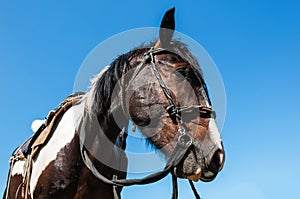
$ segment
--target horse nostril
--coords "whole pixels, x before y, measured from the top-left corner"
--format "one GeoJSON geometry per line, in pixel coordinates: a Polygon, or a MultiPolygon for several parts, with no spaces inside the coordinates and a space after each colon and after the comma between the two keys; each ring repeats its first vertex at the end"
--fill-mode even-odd
{"type": "Polygon", "coordinates": [[[221,171],[224,165],[225,157],[224,151],[221,149],[220,149],[216,151],[214,155],[212,160],[216,165],[218,167],[218,171],[221,171]]]}

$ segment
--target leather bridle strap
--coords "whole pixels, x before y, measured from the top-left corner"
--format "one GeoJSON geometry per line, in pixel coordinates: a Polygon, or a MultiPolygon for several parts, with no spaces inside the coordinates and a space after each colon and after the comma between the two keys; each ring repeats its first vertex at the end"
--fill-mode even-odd
{"type": "MultiPolygon", "coordinates": [[[[163,171],[158,172],[147,176],[141,179],[128,179],[130,180],[122,179],[116,179],[110,180],[101,174],[94,165],[89,157],[85,148],[84,147],[80,150],[83,161],[87,167],[94,175],[98,179],[105,183],[113,186],[114,199],[120,199],[116,191],[116,186],[122,186],[141,185],[153,183],[158,181],[165,177],[171,172],[173,176],[173,189],[172,199],[177,199],[178,195],[177,178],[173,173],[175,165],[178,165],[183,158],[192,146],[191,138],[187,134],[183,135],[185,136],[181,135],[179,140],[176,145],[176,146],[168,160],[168,161],[163,171]],[[175,180],[177,184],[174,184],[175,180]]],[[[200,199],[199,195],[197,193],[195,189],[192,189],[197,199],[200,199]]]]}
{"type": "MultiPolygon", "coordinates": [[[[128,180],[124,179],[110,180],[108,179],[99,172],[92,162],[92,161],[87,153],[86,149],[82,146],[81,151],[80,149],[81,153],[83,160],[83,161],[87,167],[97,178],[106,183],[112,185],[117,186],[121,186],[142,185],[152,183],[157,181],[163,178],[171,172],[172,172],[175,166],[179,164],[182,159],[190,149],[191,145],[192,147],[192,141],[191,143],[190,137],[182,137],[181,135],[181,138],[177,143],[175,148],[170,156],[166,165],[163,171],[158,172],[147,176],[141,179],[130,179],[128,180]]],[[[187,134],[184,136],[188,136],[187,134]]]]}
{"type": "Polygon", "coordinates": [[[156,182],[161,179],[163,178],[171,172],[173,172],[175,166],[177,166],[189,150],[192,145],[192,143],[189,137],[184,138],[182,137],[177,143],[175,147],[175,148],[171,154],[163,171],[158,172],[147,176],[141,179],[129,179],[131,180],[122,179],[114,181],[114,182],[123,186],[138,185],[148,184],[151,183],[156,182]]]}
{"type": "MultiPolygon", "coordinates": [[[[176,107],[176,105],[172,96],[169,90],[165,84],[155,64],[155,62],[154,55],[166,50],[160,48],[155,50],[151,49],[146,53],[148,53],[150,58],[151,58],[151,66],[155,76],[157,79],[161,88],[162,88],[163,92],[167,99],[170,105],[168,109],[172,109],[176,107]]],[[[170,111],[176,115],[174,116],[178,117],[180,116],[175,114],[178,114],[176,112],[170,111]]]]}
{"type": "MultiPolygon", "coordinates": [[[[167,99],[170,105],[165,109],[169,112],[170,116],[175,116],[175,120],[177,121],[179,127],[177,131],[181,134],[180,135],[178,139],[178,143],[182,142],[186,142],[189,146],[189,148],[193,147],[193,139],[190,135],[186,134],[181,115],[180,114],[181,112],[195,109],[199,109],[200,111],[204,111],[209,113],[210,117],[215,117],[215,112],[209,107],[204,106],[200,105],[193,105],[181,107],[177,106],[169,90],[163,80],[156,66],[155,61],[154,55],[166,51],[168,51],[162,48],[155,49],[155,51],[152,47],[149,51],[144,54],[145,55],[144,60],[145,61],[150,58],[151,63],[151,67],[154,73],[154,74],[158,81],[163,91],[163,92],[167,99]]],[[[177,199],[178,197],[178,187],[177,178],[173,171],[171,172],[172,176],[172,184],[173,186],[172,199],[177,199]]],[[[190,179],[189,182],[196,199],[200,199],[200,197],[192,181],[190,179]]]]}

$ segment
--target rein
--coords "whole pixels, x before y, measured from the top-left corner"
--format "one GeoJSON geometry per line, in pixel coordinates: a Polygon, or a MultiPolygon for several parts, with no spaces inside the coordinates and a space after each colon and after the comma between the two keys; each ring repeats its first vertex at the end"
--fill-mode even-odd
{"type": "MultiPolygon", "coordinates": [[[[169,90],[163,80],[158,70],[156,65],[154,56],[161,53],[168,51],[162,48],[154,49],[152,48],[144,54],[144,58],[141,64],[137,68],[134,73],[129,83],[130,84],[133,80],[145,66],[150,59],[151,67],[155,76],[158,81],[161,88],[169,103],[169,105],[166,109],[170,116],[174,118],[178,125],[178,129],[179,135],[177,143],[168,160],[163,170],[153,174],[151,174],[141,179],[117,179],[117,176],[115,174],[112,180],[108,179],[99,172],[94,165],[89,157],[86,149],[82,145],[80,150],[83,161],[87,167],[94,175],[96,177],[103,182],[113,186],[114,199],[120,199],[115,188],[121,186],[142,185],[156,182],[167,176],[170,172],[172,176],[173,191],[172,194],[172,199],[178,199],[178,187],[177,178],[174,173],[174,169],[181,161],[188,152],[194,148],[194,141],[191,135],[187,134],[185,129],[183,125],[183,121],[181,117],[181,113],[185,111],[198,110],[207,114],[211,117],[215,117],[215,113],[210,106],[194,105],[181,107],[177,106],[169,90]]],[[[201,199],[192,181],[188,180],[192,189],[196,199],[201,199]]],[[[121,103],[123,104],[122,108],[126,116],[124,99],[125,89],[121,88],[121,103]]],[[[122,137],[122,149],[125,150],[127,133],[125,129],[124,135],[122,137]]],[[[124,86],[124,80],[125,79],[121,79],[122,87],[124,86]]],[[[122,78],[123,78],[125,71],[123,67],[123,73],[122,78]]]]}

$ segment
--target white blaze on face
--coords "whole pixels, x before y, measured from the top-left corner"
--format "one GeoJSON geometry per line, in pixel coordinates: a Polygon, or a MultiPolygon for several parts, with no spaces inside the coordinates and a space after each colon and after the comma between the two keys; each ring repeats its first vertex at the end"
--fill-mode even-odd
{"type": "Polygon", "coordinates": [[[84,103],[79,104],[79,105],[72,107],[65,113],[48,143],[41,150],[37,158],[34,163],[31,176],[30,187],[30,192],[33,194],[37,183],[40,176],[45,169],[49,164],[51,162],[56,159],[58,152],[68,144],[72,141],[75,135],[76,126],[83,112],[84,103]]]}
{"type": "Polygon", "coordinates": [[[211,141],[217,145],[219,149],[223,149],[221,142],[222,144],[222,142],[219,130],[217,126],[216,122],[214,118],[212,118],[210,119],[209,128],[209,134],[211,141]]]}

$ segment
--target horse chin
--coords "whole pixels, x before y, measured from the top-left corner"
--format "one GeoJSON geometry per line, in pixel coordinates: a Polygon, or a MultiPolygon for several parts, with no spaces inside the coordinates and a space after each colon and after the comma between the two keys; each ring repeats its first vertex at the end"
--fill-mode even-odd
{"type": "Polygon", "coordinates": [[[214,173],[210,171],[203,171],[201,174],[200,180],[204,182],[210,182],[214,180],[216,178],[217,174],[218,173],[214,173]]]}

